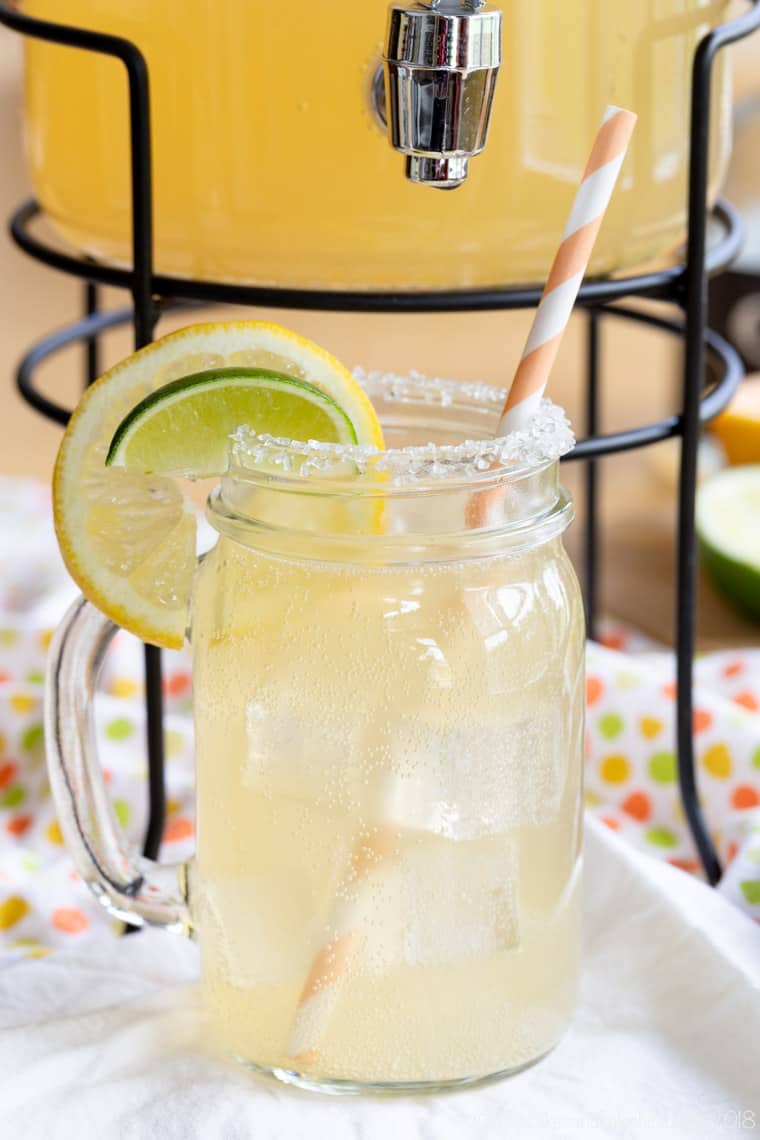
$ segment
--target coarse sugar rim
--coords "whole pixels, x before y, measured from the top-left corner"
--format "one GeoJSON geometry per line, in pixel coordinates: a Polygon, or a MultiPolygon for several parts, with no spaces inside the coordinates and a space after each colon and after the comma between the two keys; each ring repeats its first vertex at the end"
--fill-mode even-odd
{"type": "MultiPolygon", "coordinates": [[[[296,441],[257,433],[247,425],[240,426],[231,436],[231,466],[241,471],[278,468],[285,477],[345,477],[349,466],[352,474],[374,472],[399,484],[470,477],[490,471],[495,466],[527,470],[544,466],[570,451],[576,441],[564,410],[546,397],[524,427],[504,437],[471,439],[455,444],[426,444],[384,449],[371,445],[296,441]]],[[[457,407],[491,416],[494,429],[506,397],[506,389],[476,381],[459,381],[427,377],[415,371],[405,375],[357,370],[353,373],[368,395],[385,402],[421,406],[457,407]]]]}

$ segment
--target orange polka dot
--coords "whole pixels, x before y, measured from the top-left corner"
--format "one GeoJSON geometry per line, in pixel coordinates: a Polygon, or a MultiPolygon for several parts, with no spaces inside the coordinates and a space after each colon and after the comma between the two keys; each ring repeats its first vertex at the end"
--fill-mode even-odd
{"type": "Polygon", "coordinates": [[[711,775],[719,779],[726,779],[730,776],[732,769],[732,763],[730,751],[726,745],[722,743],[717,743],[708,748],[703,755],[703,762],[704,766],[711,775]]]}
{"type": "Polygon", "coordinates": [[[736,856],[738,852],[738,845],[735,841],[731,841],[727,846],[726,857],[726,861],[728,865],[733,861],[736,856]]]}
{"type": "Polygon", "coordinates": [[[164,831],[164,840],[168,842],[178,841],[189,838],[194,834],[193,822],[185,817],[181,817],[174,820],[167,825],[164,831]]]}
{"type": "Polygon", "coordinates": [[[601,697],[604,690],[603,682],[597,676],[589,676],[586,680],[586,703],[590,706],[594,705],[601,697]]]}
{"type": "Polygon", "coordinates": [[[621,650],[625,647],[626,641],[626,637],[620,633],[609,633],[601,635],[600,643],[607,648],[617,650],[621,650]]]}
{"type": "Polygon", "coordinates": [[[0,670],[0,684],[11,680],[11,675],[8,671],[0,670]]]}
{"type": "Polygon", "coordinates": [[[191,677],[189,673],[185,672],[178,672],[167,678],[164,686],[164,690],[168,695],[177,696],[189,690],[191,685],[191,677]]]}
{"type": "Polygon", "coordinates": [[[74,934],[79,933],[85,930],[89,927],[89,921],[86,915],[82,911],[77,908],[64,908],[57,908],[53,913],[51,921],[53,926],[61,932],[74,934]]]}
{"type": "Polygon", "coordinates": [[[742,809],[751,808],[760,805],[760,794],[755,787],[748,785],[738,785],[734,790],[731,797],[731,802],[734,809],[742,809]]]}
{"type": "Polygon", "coordinates": [[[738,660],[727,664],[722,669],[723,676],[728,679],[735,677],[745,669],[745,662],[738,660]]]}
{"type": "Polygon", "coordinates": [[[673,866],[690,873],[694,873],[700,870],[700,864],[696,859],[685,858],[673,856],[668,858],[667,862],[673,866]]]}
{"type": "Polygon", "coordinates": [[[760,711],[760,703],[752,692],[747,690],[739,693],[733,697],[733,701],[737,704],[753,712],[760,711]]]}
{"type": "Polygon", "coordinates": [[[641,822],[645,822],[651,817],[652,811],[652,806],[651,801],[648,795],[640,790],[629,794],[622,803],[622,810],[635,819],[641,822]]]}
{"type": "Polygon", "coordinates": [[[661,690],[663,695],[666,699],[672,700],[676,698],[677,687],[674,682],[670,682],[663,685],[661,690]]]}
{"type": "Polygon", "coordinates": [[[11,762],[0,764],[0,789],[3,789],[13,782],[17,773],[17,764],[11,762]]]}
{"type": "Polygon", "coordinates": [[[712,716],[710,712],[700,708],[694,710],[693,715],[693,730],[695,734],[705,731],[712,725],[712,716]]]}
{"type": "Polygon", "coordinates": [[[628,759],[624,756],[620,754],[612,754],[603,759],[600,769],[602,778],[605,782],[614,784],[623,783],[630,776],[630,765],[628,759]]]}
{"type": "Polygon", "coordinates": [[[6,829],[9,834],[19,836],[25,833],[32,825],[33,821],[33,817],[29,815],[20,815],[12,818],[6,824],[6,829]]]}
{"type": "Polygon", "coordinates": [[[603,823],[612,830],[616,831],[620,830],[620,823],[615,817],[609,816],[602,816],[601,818],[603,823]]]}

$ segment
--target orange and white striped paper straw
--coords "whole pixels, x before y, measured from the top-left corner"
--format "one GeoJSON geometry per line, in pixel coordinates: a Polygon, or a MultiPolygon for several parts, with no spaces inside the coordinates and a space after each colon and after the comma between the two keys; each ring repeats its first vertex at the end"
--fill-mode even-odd
{"type": "Polygon", "coordinates": [[[384,821],[356,841],[345,873],[336,891],[328,922],[329,940],[317,951],[300,995],[286,1045],[287,1055],[297,1063],[308,1065],[317,1057],[317,1047],[339,996],[341,983],[345,978],[362,936],[362,913],[366,899],[366,881],[396,855],[399,839],[399,828],[384,821]]]}
{"type": "Polygon", "coordinates": [[[589,262],[592,250],[621,168],[638,117],[631,111],[608,105],[597,134],[558,249],[539,303],[521,359],[512,382],[496,434],[502,436],[523,426],[538,409],[563,335],[589,262]]]}
{"type": "MultiPolygon", "coordinates": [[[[528,340],[507,398],[497,434],[503,435],[522,425],[538,407],[565,328],[577,296],[604,213],[609,202],[637,119],[633,113],[610,105],[602,121],[532,325],[528,340]]],[[[315,1061],[321,1039],[362,936],[362,913],[367,900],[367,881],[398,854],[399,827],[393,825],[393,804],[402,791],[392,777],[378,810],[379,823],[368,836],[360,838],[355,845],[345,873],[337,889],[328,921],[329,937],[314,956],[296,1008],[286,1047],[288,1057],[305,1066],[315,1061]]]]}

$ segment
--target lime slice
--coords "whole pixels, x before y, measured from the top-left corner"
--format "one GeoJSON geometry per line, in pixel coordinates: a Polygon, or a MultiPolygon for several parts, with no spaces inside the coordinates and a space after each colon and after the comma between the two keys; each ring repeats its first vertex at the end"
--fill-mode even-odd
{"type": "Polygon", "coordinates": [[[704,565],[718,587],[737,604],[756,618],[760,619],[760,464],[724,469],[703,483],[698,492],[696,522],[704,565]]]}
{"type": "Polygon", "coordinates": [[[244,423],[260,434],[384,446],[381,428],[369,399],[349,372],[329,353],[287,329],[261,321],[196,325],[162,338],[111,369],[84,394],[63,437],[56,463],[53,484],[54,518],[61,551],[70,573],[86,596],[117,623],[153,644],[176,648],[183,643],[195,565],[195,515],[171,476],[207,477],[225,471],[229,434],[244,423]]]}
{"type": "Polygon", "coordinates": [[[115,432],[106,459],[106,465],[122,466],[147,473],[158,471],[165,475],[204,478],[222,473],[226,468],[230,434],[244,423],[277,437],[328,442],[357,443],[357,435],[351,420],[335,400],[312,384],[280,373],[256,368],[224,368],[204,371],[173,381],[147,396],[126,416],[115,432]]]}

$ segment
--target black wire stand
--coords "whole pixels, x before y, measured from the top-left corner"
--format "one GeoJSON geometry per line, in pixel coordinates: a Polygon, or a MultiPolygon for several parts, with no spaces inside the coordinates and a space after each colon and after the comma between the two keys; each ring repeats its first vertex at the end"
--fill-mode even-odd
{"type": "MultiPolygon", "coordinates": [[[[693,61],[691,103],[687,238],[682,262],[654,272],[588,281],[581,289],[578,303],[587,310],[587,380],[584,436],[565,461],[585,460],[584,594],[589,635],[594,637],[598,606],[598,532],[599,458],[677,437],[681,439],[678,503],[678,557],[676,577],[677,745],[679,785],[685,814],[709,883],[719,882],[721,867],[701,811],[694,764],[692,677],[695,635],[697,557],[694,514],[699,430],[727,404],[744,376],[740,356],[721,336],[707,328],[707,287],[709,278],[728,266],[739,251],[742,230],[736,211],[724,200],[707,209],[710,98],[715,57],[721,50],[760,27],[760,0],[751,0],[751,6],[739,17],[712,30],[700,42],[693,61]],[[681,412],[619,433],[599,434],[602,321],[631,320],[679,337],[684,343],[681,412]],[[641,311],[621,303],[632,296],[675,306],[677,318],[641,311]],[[709,219],[719,234],[708,242],[709,219]]],[[[0,22],[27,36],[113,57],[125,65],[129,91],[131,158],[132,266],[124,269],[80,256],[39,234],[40,205],[32,198],[19,205],[9,221],[14,242],[33,259],[83,281],[83,317],[34,344],[17,367],[17,385],[24,399],[46,417],[65,425],[71,411],[38,392],[34,379],[39,364],[73,342],[85,345],[85,385],[99,375],[100,335],[114,326],[132,324],[135,349],[151,342],[158,315],[169,308],[218,303],[329,311],[408,313],[525,309],[538,304],[541,286],[444,291],[376,292],[297,289],[192,280],[154,273],[149,69],[137,45],[120,37],[31,18],[19,11],[14,0],[0,0],[0,22]],[[130,306],[114,311],[101,312],[99,286],[121,287],[132,297],[130,306]]],[[[158,855],[165,817],[161,650],[145,646],[149,815],[143,851],[151,858],[158,855]]]]}

